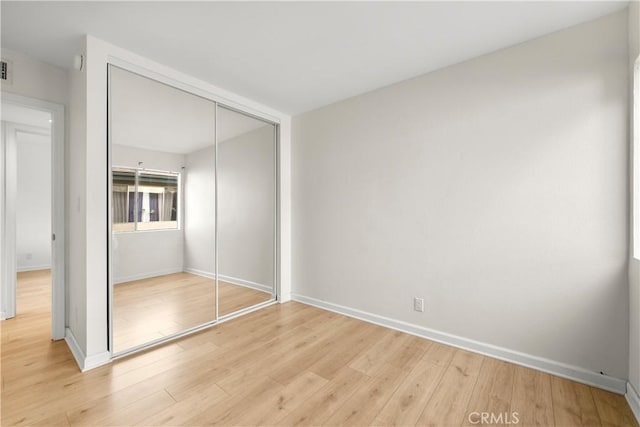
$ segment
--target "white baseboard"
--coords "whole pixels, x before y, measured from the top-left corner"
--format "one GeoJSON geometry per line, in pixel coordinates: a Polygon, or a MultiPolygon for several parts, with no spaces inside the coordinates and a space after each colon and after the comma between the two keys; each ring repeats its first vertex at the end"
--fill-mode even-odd
{"type": "Polygon", "coordinates": [[[281,303],[285,303],[288,302],[292,300],[292,295],[291,293],[281,294],[279,301],[277,302],[281,303]]]}
{"type": "MultiPolygon", "coordinates": [[[[262,284],[246,280],[224,275],[219,274],[217,279],[233,284],[250,288],[268,293],[272,293],[272,287],[262,284]]],[[[197,275],[211,279],[215,279],[215,274],[210,272],[205,271],[191,268],[185,268],[184,270],[185,272],[197,275]]]]}
{"type": "Polygon", "coordinates": [[[204,277],[210,279],[215,280],[215,274],[213,273],[202,270],[191,268],[186,268],[185,267],[184,272],[204,277]]]}
{"type": "Polygon", "coordinates": [[[47,264],[45,265],[33,266],[19,267],[19,265],[16,269],[16,272],[25,272],[43,270],[51,269],[51,264],[47,264]]]}
{"type": "Polygon", "coordinates": [[[0,320],[6,320],[6,316],[5,312],[0,312],[0,320]]]}
{"type": "Polygon", "coordinates": [[[625,396],[628,403],[638,422],[640,424],[640,393],[630,384],[632,383],[627,382],[627,390],[625,396]]]}
{"type": "Polygon", "coordinates": [[[139,274],[122,277],[114,278],[113,281],[114,284],[119,284],[139,280],[161,276],[171,274],[179,273],[184,270],[181,268],[173,268],[151,272],[147,272],[139,274]]]}
{"type": "Polygon", "coordinates": [[[224,275],[218,274],[219,281],[220,280],[237,285],[246,287],[265,292],[270,294],[273,292],[273,288],[270,286],[246,280],[224,275]]]}
{"type": "Polygon", "coordinates": [[[111,362],[111,356],[109,352],[105,352],[87,357],[80,347],[75,337],[70,329],[66,327],[65,340],[76,361],[78,366],[82,372],[104,365],[111,362]]]}
{"type": "Polygon", "coordinates": [[[627,387],[626,380],[604,375],[578,367],[496,346],[435,330],[406,322],[393,319],[305,296],[293,293],[292,300],[341,314],[371,323],[428,339],[441,343],[488,356],[541,371],[620,394],[625,394],[627,387]]]}

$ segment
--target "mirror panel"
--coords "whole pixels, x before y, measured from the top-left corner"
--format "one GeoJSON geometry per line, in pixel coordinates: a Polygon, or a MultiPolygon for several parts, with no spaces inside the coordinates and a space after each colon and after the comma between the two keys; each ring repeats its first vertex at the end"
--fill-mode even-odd
{"type": "Polygon", "coordinates": [[[218,235],[218,304],[219,316],[224,316],[272,299],[275,295],[276,154],[275,125],[254,118],[218,105],[217,118],[218,235]]]}
{"type": "Polygon", "coordinates": [[[109,70],[109,127],[111,158],[111,207],[112,231],[111,254],[112,307],[112,352],[116,354],[134,349],[216,320],[215,251],[215,103],[164,84],[110,65],[109,70]]]}

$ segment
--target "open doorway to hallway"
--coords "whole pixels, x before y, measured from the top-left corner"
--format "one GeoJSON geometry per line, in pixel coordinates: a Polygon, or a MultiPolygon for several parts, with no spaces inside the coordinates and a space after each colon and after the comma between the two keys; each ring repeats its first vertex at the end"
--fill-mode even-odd
{"type": "Polygon", "coordinates": [[[11,258],[7,266],[7,274],[15,277],[15,281],[9,280],[10,287],[15,283],[15,289],[8,289],[6,317],[44,315],[50,319],[51,305],[51,225],[52,221],[51,196],[51,155],[52,143],[51,128],[52,120],[51,113],[12,104],[5,104],[2,109],[3,143],[5,150],[5,185],[7,206],[11,212],[7,227],[8,243],[16,248],[14,253],[6,255],[11,258]],[[15,298],[15,304],[10,303],[9,298],[15,298]]]}
{"type": "Polygon", "coordinates": [[[5,331],[12,328],[11,323],[19,319],[38,320],[42,332],[51,339],[61,339],[65,336],[64,291],[64,174],[63,169],[64,111],[62,106],[20,96],[2,93],[1,127],[2,128],[0,158],[2,166],[0,181],[1,221],[1,237],[0,304],[5,331]]]}

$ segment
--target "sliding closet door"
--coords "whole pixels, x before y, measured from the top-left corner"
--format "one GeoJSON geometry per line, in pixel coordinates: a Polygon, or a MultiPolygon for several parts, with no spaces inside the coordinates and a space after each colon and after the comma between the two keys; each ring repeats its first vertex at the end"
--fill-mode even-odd
{"type": "Polygon", "coordinates": [[[112,352],[116,354],[138,349],[216,320],[215,249],[215,103],[184,91],[116,67],[109,66],[109,103],[111,248],[110,269],[111,282],[112,352]]]}
{"type": "Polygon", "coordinates": [[[276,128],[273,124],[218,106],[217,117],[217,147],[218,207],[218,313],[221,317],[271,300],[275,298],[276,224],[276,128]]]}

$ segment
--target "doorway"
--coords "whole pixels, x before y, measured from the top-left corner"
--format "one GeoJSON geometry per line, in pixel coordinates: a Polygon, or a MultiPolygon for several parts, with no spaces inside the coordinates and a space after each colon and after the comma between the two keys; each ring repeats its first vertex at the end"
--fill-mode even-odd
{"type": "Polygon", "coordinates": [[[55,340],[65,338],[64,239],[64,106],[13,94],[2,93],[0,164],[2,168],[0,175],[0,243],[0,279],[0,314],[3,320],[30,313],[34,310],[42,311],[46,305],[51,309],[51,338],[55,340]]]}

